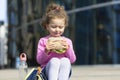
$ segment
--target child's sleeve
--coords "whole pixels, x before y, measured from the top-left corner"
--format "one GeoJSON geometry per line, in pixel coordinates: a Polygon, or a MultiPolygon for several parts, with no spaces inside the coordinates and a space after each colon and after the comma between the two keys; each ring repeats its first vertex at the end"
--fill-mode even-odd
{"type": "Polygon", "coordinates": [[[44,38],[41,38],[38,43],[37,52],[36,59],[38,63],[42,65],[43,64],[46,62],[48,56],[45,52],[45,49],[44,38]]]}
{"type": "Polygon", "coordinates": [[[67,41],[69,45],[69,47],[66,53],[66,57],[69,58],[70,62],[73,63],[76,61],[76,57],[73,47],[73,46],[72,42],[69,38],[68,41],[67,41]]]}

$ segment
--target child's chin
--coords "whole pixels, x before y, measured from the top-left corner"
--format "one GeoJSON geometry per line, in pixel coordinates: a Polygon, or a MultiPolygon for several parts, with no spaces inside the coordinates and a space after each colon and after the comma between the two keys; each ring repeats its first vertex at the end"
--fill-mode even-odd
{"type": "Polygon", "coordinates": [[[56,37],[60,37],[62,35],[58,34],[53,35],[56,37]]]}
{"type": "Polygon", "coordinates": [[[56,37],[60,37],[60,35],[55,35],[57,36],[53,36],[56,37]]]}

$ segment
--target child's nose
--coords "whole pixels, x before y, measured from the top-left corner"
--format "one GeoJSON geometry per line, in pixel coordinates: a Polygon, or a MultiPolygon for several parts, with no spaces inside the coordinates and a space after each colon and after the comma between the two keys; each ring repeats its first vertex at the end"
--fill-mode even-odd
{"type": "Polygon", "coordinates": [[[57,26],[56,31],[59,31],[59,28],[57,26]]]}

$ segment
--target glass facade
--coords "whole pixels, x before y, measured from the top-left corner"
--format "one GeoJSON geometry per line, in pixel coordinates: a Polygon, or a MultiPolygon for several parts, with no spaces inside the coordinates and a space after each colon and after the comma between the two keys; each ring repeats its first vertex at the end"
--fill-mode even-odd
{"type": "MultiPolygon", "coordinates": [[[[120,37],[119,30],[119,18],[120,20],[119,13],[120,9],[119,5],[110,6],[107,6],[99,8],[99,7],[95,9],[91,9],[79,12],[76,13],[76,19],[75,23],[76,27],[75,34],[75,49],[77,57],[77,61],[76,64],[109,64],[120,63],[120,61],[118,57],[120,53],[119,50],[119,46],[118,46],[120,42],[119,41],[119,35],[120,37]],[[117,12],[114,10],[117,9],[117,12]]],[[[78,8],[84,5],[84,7],[90,3],[89,5],[93,5],[90,2],[92,1],[86,1],[88,2],[81,0],[76,0],[76,7],[78,7],[78,8]],[[80,4],[81,3],[83,4],[80,4]]],[[[110,2],[110,0],[109,1],[103,0],[94,0],[92,3],[96,4],[101,3],[110,2]]]]}

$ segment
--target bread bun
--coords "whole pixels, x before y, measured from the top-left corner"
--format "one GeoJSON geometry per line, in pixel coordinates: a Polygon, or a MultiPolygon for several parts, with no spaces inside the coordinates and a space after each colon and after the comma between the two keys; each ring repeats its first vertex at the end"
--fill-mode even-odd
{"type": "Polygon", "coordinates": [[[53,49],[52,52],[54,52],[58,54],[62,54],[66,52],[67,49],[63,48],[62,49],[62,44],[59,42],[63,40],[63,38],[59,37],[52,37],[48,39],[48,42],[50,42],[54,43],[56,47],[61,47],[61,49],[53,49]]]}

